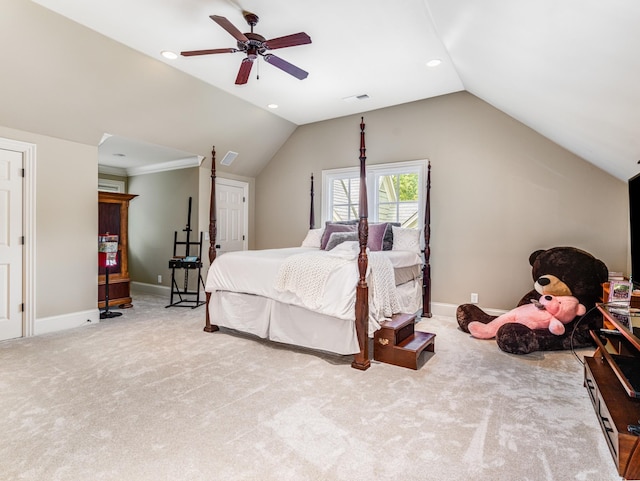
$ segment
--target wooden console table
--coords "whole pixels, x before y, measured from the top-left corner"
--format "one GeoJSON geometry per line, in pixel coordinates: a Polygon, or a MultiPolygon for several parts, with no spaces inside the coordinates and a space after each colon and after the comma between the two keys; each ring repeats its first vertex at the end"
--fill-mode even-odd
{"type": "Polygon", "coordinates": [[[640,437],[628,431],[628,426],[640,424],[640,359],[640,314],[634,315],[621,311],[609,310],[603,303],[597,306],[604,317],[605,329],[601,332],[591,331],[592,337],[598,346],[592,358],[585,356],[585,385],[619,473],[624,479],[640,480],[640,437]]]}

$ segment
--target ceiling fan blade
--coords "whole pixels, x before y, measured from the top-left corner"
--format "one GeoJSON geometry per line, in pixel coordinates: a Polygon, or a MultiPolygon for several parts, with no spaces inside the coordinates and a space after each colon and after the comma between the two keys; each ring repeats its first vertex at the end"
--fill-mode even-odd
{"type": "Polygon", "coordinates": [[[229,20],[224,17],[215,15],[211,15],[210,18],[214,21],[229,33],[237,40],[240,42],[245,43],[249,41],[247,37],[234,26],[229,20]]]}
{"type": "Polygon", "coordinates": [[[238,85],[246,84],[248,80],[252,67],[253,63],[253,59],[248,57],[243,59],[236,79],[235,84],[238,85]]]}
{"type": "Polygon", "coordinates": [[[289,35],[268,40],[264,43],[267,49],[275,49],[307,44],[311,43],[311,38],[307,34],[303,32],[298,33],[289,35]]]}
{"type": "Polygon", "coordinates": [[[293,76],[301,80],[305,79],[309,73],[288,62],[272,54],[267,54],[263,56],[265,61],[288,73],[293,76]]]}
{"type": "Polygon", "coordinates": [[[209,49],[203,50],[185,51],[181,52],[181,56],[189,56],[206,55],[211,54],[230,53],[234,53],[240,50],[233,48],[223,48],[221,49],[209,49]]]}

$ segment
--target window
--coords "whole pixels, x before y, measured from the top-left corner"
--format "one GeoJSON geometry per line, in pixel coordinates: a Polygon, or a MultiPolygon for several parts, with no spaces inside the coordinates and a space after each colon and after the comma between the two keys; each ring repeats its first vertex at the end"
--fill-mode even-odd
{"type": "Polygon", "coordinates": [[[359,218],[358,210],[360,185],[360,181],[359,177],[346,177],[334,178],[331,182],[332,202],[330,210],[331,214],[330,220],[335,221],[339,221],[350,220],[359,218]]]}
{"type": "Polygon", "coordinates": [[[125,193],[125,183],[122,181],[104,179],[98,178],[98,191],[108,192],[125,193]]]}
{"type": "MultiPolygon", "coordinates": [[[[421,228],[424,210],[424,200],[427,162],[422,160],[367,166],[367,190],[370,222],[400,222],[403,227],[414,228],[421,228]]],[[[322,172],[323,194],[323,204],[322,215],[323,221],[341,221],[359,218],[358,206],[360,189],[359,167],[327,170],[322,172]]]]}

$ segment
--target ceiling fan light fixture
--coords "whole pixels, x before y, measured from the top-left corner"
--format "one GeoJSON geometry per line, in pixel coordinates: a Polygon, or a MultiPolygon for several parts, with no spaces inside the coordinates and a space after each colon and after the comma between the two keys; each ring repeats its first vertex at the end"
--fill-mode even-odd
{"type": "Polygon", "coordinates": [[[171,51],[165,50],[161,52],[161,55],[165,58],[170,60],[174,60],[178,58],[178,55],[171,51]]]}

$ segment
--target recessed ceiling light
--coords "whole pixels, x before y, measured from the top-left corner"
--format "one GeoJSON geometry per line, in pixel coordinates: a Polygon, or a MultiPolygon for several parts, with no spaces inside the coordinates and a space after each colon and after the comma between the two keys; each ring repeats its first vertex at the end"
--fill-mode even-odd
{"type": "Polygon", "coordinates": [[[434,67],[438,66],[443,62],[439,59],[433,59],[429,61],[428,61],[426,65],[429,67],[434,67]]]}
{"type": "Polygon", "coordinates": [[[272,104],[268,104],[268,108],[272,109],[276,109],[278,108],[278,104],[270,103],[272,104]]]}
{"type": "Polygon", "coordinates": [[[161,52],[161,55],[165,58],[172,60],[176,59],[178,56],[177,54],[171,51],[166,51],[166,50],[161,52]]]}

